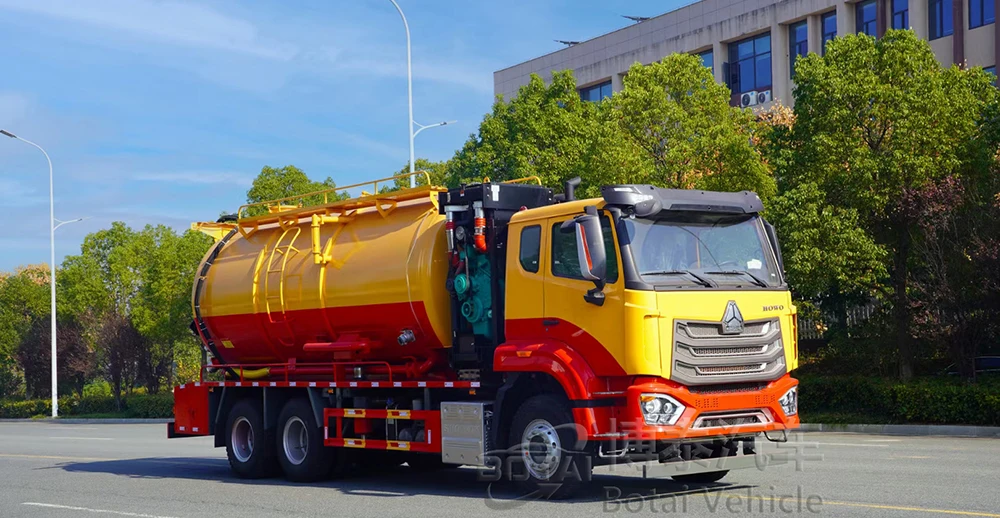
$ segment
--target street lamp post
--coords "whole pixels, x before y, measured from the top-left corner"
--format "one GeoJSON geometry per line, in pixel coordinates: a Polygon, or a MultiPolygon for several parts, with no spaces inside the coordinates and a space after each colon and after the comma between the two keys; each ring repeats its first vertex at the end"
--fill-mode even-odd
{"type": "Polygon", "coordinates": [[[429,128],[443,126],[457,122],[458,121],[449,121],[427,125],[422,125],[414,121],[413,112],[412,77],[411,47],[410,34],[407,20],[401,8],[395,0],[389,0],[394,6],[400,15],[403,22],[406,35],[407,55],[407,75],[408,97],[408,124],[409,150],[410,188],[416,187],[416,176],[411,173],[415,173],[415,163],[414,140],[417,134],[424,130],[429,128]],[[420,127],[414,132],[414,126],[420,127]]]}
{"type": "Polygon", "coordinates": [[[0,134],[26,143],[40,150],[46,158],[49,167],[50,193],[50,299],[51,350],[51,374],[52,418],[58,417],[57,367],[57,328],[56,305],[55,260],[55,244],[54,237],[56,229],[65,224],[80,221],[84,218],[66,221],[62,221],[54,219],[54,196],[53,167],[50,157],[42,147],[35,143],[20,137],[6,130],[0,130],[0,134]]]}

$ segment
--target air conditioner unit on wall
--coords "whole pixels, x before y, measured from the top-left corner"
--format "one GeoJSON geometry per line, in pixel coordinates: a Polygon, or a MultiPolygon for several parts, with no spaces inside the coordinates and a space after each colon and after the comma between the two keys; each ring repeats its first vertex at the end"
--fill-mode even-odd
{"type": "Polygon", "coordinates": [[[769,88],[769,90],[759,91],[757,94],[757,104],[764,104],[770,102],[772,99],[772,92],[769,88]]]}
{"type": "Polygon", "coordinates": [[[756,91],[744,92],[746,93],[741,94],[740,101],[740,107],[748,107],[756,105],[758,102],[758,92],[756,91]]]}

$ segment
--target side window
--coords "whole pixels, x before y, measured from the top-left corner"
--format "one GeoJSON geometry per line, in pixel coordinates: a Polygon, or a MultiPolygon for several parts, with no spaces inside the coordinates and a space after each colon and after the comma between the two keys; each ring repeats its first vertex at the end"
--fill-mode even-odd
{"type": "Polygon", "coordinates": [[[540,240],[541,230],[540,225],[536,225],[523,228],[521,232],[520,243],[519,259],[521,266],[526,272],[537,273],[539,269],[540,240]]]}
{"type": "MultiPolygon", "coordinates": [[[[564,233],[560,231],[560,223],[555,223],[552,228],[552,273],[557,276],[584,280],[580,273],[575,233],[564,233]]],[[[611,221],[609,215],[602,215],[601,224],[607,258],[607,281],[610,285],[618,280],[618,269],[616,248],[613,236],[611,221]]]]}

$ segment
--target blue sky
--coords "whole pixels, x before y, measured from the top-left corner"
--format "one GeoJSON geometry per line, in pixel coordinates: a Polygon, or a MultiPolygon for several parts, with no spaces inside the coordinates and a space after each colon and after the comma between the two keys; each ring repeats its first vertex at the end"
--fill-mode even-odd
{"type": "MultiPolygon", "coordinates": [[[[388,0],[203,1],[111,0],[0,0],[0,126],[46,147],[56,167],[56,218],[90,217],[87,221],[62,227],[57,233],[57,260],[78,251],[83,236],[119,220],[137,228],[149,223],[163,223],[183,231],[193,221],[210,220],[244,202],[246,189],[261,166],[294,164],[315,178],[332,177],[340,186],[387,175],[403,166],[408,158],[406,123],[405,43],[400,19],[388,0]]],[[[492,72],[562,47],[552,39],[586,39],[632,23],[619,15],[653,16],[682,6],[686,0],[616,2],[573,0],[534,1],[398,0],[408,17],[413,40],[415,120],[425,123],[456,119],[457,125],[425,131],[416,140],[417,157],[448,159],[476,127],[492,103],[492,72]]],[[[22,264],[48,261],[48,185],[44,157],[32,147],[3,137],[0,141],[0,211],[8,216],[0,228],[0,271],[22,264]]]]}

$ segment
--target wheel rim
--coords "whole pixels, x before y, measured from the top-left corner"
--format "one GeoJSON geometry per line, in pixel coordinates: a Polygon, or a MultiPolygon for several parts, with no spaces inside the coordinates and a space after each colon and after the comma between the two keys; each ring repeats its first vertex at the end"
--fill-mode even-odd
{"type": "Polygon", "coordinates": [[[308,452],[308,432],[304,423],[298,416],[294,416],[286,422],[283,432],[283,447],[286,458],[292,465],[299,465],[306,459],[308,452]]]}
{"type": "Polygon", "coordinates": [[[542,419],[536,419],[527,426],[523,434],[521,443],[522,451],[522,458],[529,473],[534,477],[541,480],[548,480],[555,474],[559,467],[562,455],[562,450],[558,432],[552,424],[542,419]]]}
{"type": "Polygon", "coordinates": [[[245,463],[249,460],[253,452],[254,446],[254,433],[252,425],[246,417],[241,416],[235,422],[232,427],[231,438],[232,449],[234,454],[238,461],[245,463]]]}

